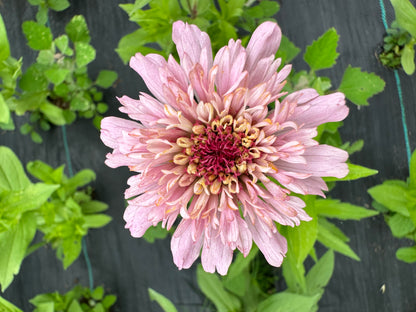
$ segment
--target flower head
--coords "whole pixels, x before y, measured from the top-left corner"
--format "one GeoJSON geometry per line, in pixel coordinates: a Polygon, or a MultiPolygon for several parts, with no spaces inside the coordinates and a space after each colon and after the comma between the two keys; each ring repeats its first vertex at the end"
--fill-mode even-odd
{"type": "Polygon", "coordinates": [[[101,137],[105,144],[115,150],[107,156],[106,164],[111,167],[126,166],[139,174],[129,178],[125,197],[130,200],[124,215],[126,226],[134,237],[141,237],[148,228],[159,223],[169,229],[180,215],[182,219],[172,237],[171,247],[175,264],[181,269],[190,267],[200,254],[205,271],[226,274],[232,259],[233,251],[238,248],[246,257],[254,241],[272,266],[280,266],[287,251],[286,239],[276,230],[275,222],[285,225],[293,226],[310,219],[303,209],[305,205],[303,201],[290,193],[324,195],[322,191],[328,189],[321,176],[343,177],[348,173],[346,152],[328,145],[320,145],[313,139],[317,134],[317,126],[323,123],[343,120],[348,113],[343,93],[320,96],[314,89],[305,89],[288,95],[280,101],[285,80],[292,68],[288,65],[277,71],[281,60],[274,57],[280,43],[281,31],[277,24],[270,22],[262,23],[253,34],[246,49],[239,40],[232,40],[213,57],[209,36],[194,26],[178,21],[173,24],[173,40],[176,45],[180,60],[179,65],[171,55],[167,61],[157,54],[142,55],[138,53],[130,60],[130,66],[141,76],[154,97],[142,93],[137,101],[126,96],[119,99],[122,105],[120,110],[136,121],[112,117],[103,118],[101,137]],[[269,112],[268,104],[275,102],[275,108],[269,112]]]}

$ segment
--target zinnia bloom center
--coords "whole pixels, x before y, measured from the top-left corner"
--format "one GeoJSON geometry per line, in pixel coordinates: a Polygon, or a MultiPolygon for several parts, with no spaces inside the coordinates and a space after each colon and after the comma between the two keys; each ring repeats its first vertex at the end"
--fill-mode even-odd
{"type": "Polygon", "coordinates": [[[182,152],[175,155],[173,160],[175,164],[182,165],[187,165],[187,173],[194,176],[200,177],[194,189],[195,194],[201,194],[204,190],[208,194],[218,194],[222,186],[226,186],[230,193],[238,193],[238,177],[246,172],[249,164],[251,164],[253,159],[260,157],[260,152],[255,146],[255,141],[259,135],[259,129],[255,127],[251,127],[250,123],[242,117],[235,119],[229,114],[221,118],[217,117],[211,123],[203,124],[197,123],[193,126],[191,136],[178,138],[176,143],[183,148],[182,152]]]}

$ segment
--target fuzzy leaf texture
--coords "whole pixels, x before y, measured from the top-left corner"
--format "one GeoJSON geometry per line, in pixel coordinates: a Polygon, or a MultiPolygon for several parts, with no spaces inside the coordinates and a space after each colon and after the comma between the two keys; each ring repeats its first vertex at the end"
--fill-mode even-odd
{"type": "Polygon", "coordinates": [[[177,310],[173,303],[168,299],[164,296],[157,292],[151,288],[148,288],[148,291],[149,297],[152,301],[156,301],[165,312],[177,312],[177,310]]]}
{"type": "Polygon", "coordinates": [[[378,93],[384,90],[385,82],[380,77],[373,73],[362,72],[360,68],[355,68],[348,66],[344,73],[339,89],[350,101],[357,105],[369,105],[368,99],[378,93]]]}
{"type": "Polygon", "coordinates": [[[409,0],[390,0],[395,12],[396,19],[400,26],[411,34],[416,39],[416,9],[409,0]]]}
{"type": "Polygon", "coordinates": [[[304,55],[304,59],[310,67],[314,71],[332,67],[336,62],[336,60],[339,54],[336,50],[338,44],[339,36],[336,31],[335,28],[331,28],[324,34],[315,41],[309,46],[307,47],[304,55]]]}

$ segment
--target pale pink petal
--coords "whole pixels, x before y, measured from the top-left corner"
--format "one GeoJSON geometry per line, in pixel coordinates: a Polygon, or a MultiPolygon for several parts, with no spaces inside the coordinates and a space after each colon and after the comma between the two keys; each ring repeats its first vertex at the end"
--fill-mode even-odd
{"type": "Polygon", "coordinates": [[[205,239],[204,244],[202,251],[201,258],[201,263],[203,267],[206,272],[214,273],[215,269],[220,275],[226,275],[229,267],[232,261],[233,255],[233,251],[228,245],[224,245],[221,241],[220,236],[216,233],[210,237],[205,239]]]}
{"type": "Polygon", "coordinates": [[[119,144],[119,139],[123,136],[123,132],[129,132],[136,128],[141,128],[142,126],[136,122],[116,117],[107,117],[101,120],[101,133],[100,137],[104,144],[112,148],[118,148],[119,144]]]}

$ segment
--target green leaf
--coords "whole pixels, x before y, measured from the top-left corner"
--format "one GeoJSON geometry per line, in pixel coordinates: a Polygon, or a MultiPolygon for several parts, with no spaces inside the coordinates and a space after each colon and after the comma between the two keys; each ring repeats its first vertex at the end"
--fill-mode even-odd
{"type": "Polygon", "coordinates": [[[104,295],[104,288],[102,286],[98,286],[98,288],[97,286],[91,294],[91,297],[95,300],[97,301],[102,299],[104,295]]]}
{"type": "Polygon", "coordinates": [[[31,138],[34,143],[42,143],[43,141],[42,136],[41,138],[40,134],[35,131],[32,131],[30,134],[31,138]]]}
{"type": "Polygon", "coordinates": [[[7,35],[7,31],[5,27],[3,19],[0,13],[0,63],[7,59],[10,55],[10,48],[8,39],[7,35]]]}
{"type": "Polygon", "coordinates": [[[51,30],[47,27],[33,21],[25,21],[22,25],[23,31],[28,41],[28,45],[35,50],[43,50],[50,49],[52,44],[53,37],[52,36],[51,30]]]}
{"type": "Polygon", "coordinates": [[[315,71],[318,70],[332,67],[336,62],[339,53],[336,52],[339,36],[336,31],[334,27],[328,30],[328,31],[306,48],[306,51],[304,55],[304,59],[309,65],[311,69],[315,71]]]}
{"type": "MultiPolygon", "coordinates": [[[[292,42],[284,35],[282,35],[281,42],[278,50],[276,54],[276,58],[282,58],[282,64],[287,64],[291,61],[299,54],[300,50],[300,48],[296,47],[293,42],[292,42]]],[[[264,2],[263,0],[260,4],[264,2]]]]}
{"type": "Polygon", "coordinates": [[[414,231],[415,230],[415,226],[412,220],[408,217],[406,217],[398,213],[397,213],[392,216],[387,218],[387,223],[389,226],[392,232],[393,236],[400,238],[401,238],[414,231]]]}
{"type": "Polygon", "coordinates": [[[36,14],[36,20],[39,24],[44,25],[47,23],[48,19],[48,11],[49,11],[47,7],[43,5],[41,6],[39,6],[38,11],[36,14]]]}
{"type": "Polygon", "coordinates": [[[318,215],[331,218],[335,218],[343,220],[359,220],[376,215],[380,212],[371,210],[358,206],[347,203],[340,202],[339,200],[331,199],[319,199],[315,201],[316,211],[318,215]]]}
{"type": "Polygon", "coordinates": [[[89,183],[94,180],[95,180],[96,177],[95,172],[89,169],[83,169],[76,174],[70,179],[68,181],[65,185],[65,188],[70,191],[74,191],[78,188],[83,186],[89,183]]]}
{"type": "Polygon", "coordinates": [[[143,46],[150,41],[150,39],[147,33],[143,28],[140,28],[135,31],[122,37],[118,44],[116,51],[124,63],[127,63],[133,55],[135,55],[138,51],[145,55],[150,51],[160,53],[151,48],[145,47],[143,46]]]}
{"type": "Polygon", "coordinates": [[[201,290],[208,299],[213,302],[218,312],[223,312],[240,311],[241,307],[241,303],[238,298],[227,291],[224,287],[221,281],[217,275],[205,272],[200,264],[197,269],[197,279],[198,285],[201,290]]]}
{"type": "Polygon", "coordinates": [[[87,111],[90,107],[91,102],[87,99],[81,94],[78,94],[74,97],[73,97],[70,103],[71,110],[78,111],[87,111]]]}
{"type": "Polygon", "coordinates": [[[257,311],[266,312],[311,312],[313,306],[319,301],[320,295],[308,296],[287,292],[280,292],[270,296],[259,304],[257,311]]]}
{"type": "Polygon", "coordinates": [[[39,108],[40,110],[45,116],[50,123],[57,125],[64,125],[66,124],[66,120],[64,114],[64,110],[50,103],[46,102],[44,102],[39,108]]]}
{"type": "Polygon", "coordinates": [[[80,203],[80,205],[84,214],[88,214],[100,212],[105,211],[107,208],[108,210],[108,205],[106,203],[94,200],[90,201],[80,203]]]}
{"type": "Polygon", "coordinates": [[[89,43],[90,41],[90,37],[88,27],[86,23],[85,18],[81,15],[75,15],[71,20],[66,26],[65,30],[69,37],[71,41],[75,43],[78,42],[89,43]]]}
{"type": "Polygon", "coordinates": [[[407,217],[409,216],[409,212],[407,208],[408,202],[406,198],[406,192],[407,192],[406,188],[400,185],[392,184],[385,181],[383,184],[375,186],[367,190],[373,199],[392,211],[397,212],[407,217]]]}
{"type": "Polygon", "coordinates": [[[355,180],[373,175],[377,174],[378,172],[379,171],[373,169],[367,168],[362,166],[349,163],[348,164],[349,172],[347,176],[343,178],[340,179],[332,177],[325,177],[324,180],[328,182],[335,181],[348,181],[355,180]]]}
{"type": "Polygon", "coordinates": [[[10,148],[4,146],[0,146],[0,192],[6,190],[21,190],[25,188],[30,185],[30,181],[26,175],[23,168],[21,163],[17,157],[10,148]]]}
{"type": "Polygon", "coordinates": [[[99,228],[104,226],[109,223],[112,219],[110,216],[103,214],[97,214],[95,215],[90,215],[84,216],[85,221],[84,226],[84,227],[91,228],[99,228]]]}
{"type": "Polygon", "coordinates": [[[162,228],[160,224],[156,225],[158,226],[152,226],[148,228],[143,236],[143,237],[147,242],[152,243],[157,239],[163,239],[168,236],[168,232],[166,229],[162,228]]]}
{"type": "Polygon", "coordinates": [[[58,258],[62,260],[64,269],[66,269],[78,258],[80,254],[82,249],[81,238],[79,237],[68,237],[70,238],[65,238],[62,242],[61,246],[57,249],[58,258]]]}
{"type": "Polygon", "coordinates": [[[78,301],[74,299],[69,306],[67,312],[84,312],[84,311],[78,301]]]}
{"type": "Polygon", "coordinates": [[[415,71],[415,64],[414,60],[415,56],[415,52],[413,44],[409,44],[405,45],[402,51],[401,59],[401,63],[404,70],[407,75],[412,75],[415,71]]]}
{"type": "Polygon", "coordinates": [[[43,65],[50,65],[54,63],[54,53],[50,50],[41,50],[38,55],[37,59],[36,60],[37,62],[43,65]]]}
{"type": "Polygon", "coordinates": [[[359,261],[360,259],[355,253],[345,242],[345,235],[333,224],[327,221],[323,218],[319,218],[318,223],[318,240],[324,245],[328,248],[332,249],[353,259],[359,261]]]}
{"type": "Polygon", "coordinates": [[[369,105],[368,99],[374,95],[383,91],[385,86],[385,82],[380,77],[373,73],[368,73],[363,71],[359,68],[354,68],[349,65],[345,71],[340,85],[339,90],[344,93],[347,98],[352,102],[357,105],[369,105]]]}
{"type": "Polygon", "coordinates": [[[45,71],[45,75],[51,83],[57,85],[62,83],[70,72],[70,69],[60,68],[57,66],[54,67],[49,69],[45,71]]]}
{"type": "Polygon", "coordinates": [[[8,123],[10,118],[10,110],[1,93],[0,94],[0,123],[8,123]]]}
{"type": "Polygon", "coordinates": [[[97,85],[103,88],[107,88],[111,87],[116,80],[118,76],[116,72],[108,70],[104,70],[100,71],[98,76],[96,82],[97,85]]]}
{"type": "Polygon", "coordinates": [[[36,231],[36,219],[34,215],[30,213],[24,213],[19,222],[10,228],[8,231],[0,233],[0,283],[3,293],[12,281],[14,276],[19,272],[21,264],[25,256],[26,250],[33,239],[36,231]]]}
{"type": "Polygon", "coordinates": [[[103,304],[105,308],[109,308],[116,302],[117,298],[115,295],[107,295],[107,297],[106,295],[102,301],[102,305],[103,304]]]}
{"type": "Polygon", "coordinates": [[[407,263],[412,263],[416,262],[416,246],[411,246],[413,247],[403,247],[398,249],[396,253],[396,258],[407,263]]]}
{"type": "Polygon", "coordinates": [[[157,292],[151,288],[148,288],[149,297],[152,301],[156,301],[165,312],[177,312],[177,310],[173,303],[168,299],[164,296],[157,292]]]}
{"type": "Polygon", "coordinates": [[[57,11],[62,11],[69,7],[70,5],[71,4],[67,1],[69,0],[47,0],[47,4],[50,9],[57,11]]]}
{"type": "Polygon", "coordinates": [[[334,258],[335,258],[333,250],[328,250],[310,270],[306,277],[306,283],[309,294],[314,294],[320,292],[322,288],[327,285],[333,273],[334,267],[334,258]]]}
{"type": "Polygon", "coordinates": [[[3,312],[24,312],[18,308],[10,302],[0,296],[0,311],[3,312]]]}
{"type": "Polygon", "coordinates": [[[97,110],[100,114],[104,114],[108,109],[108,105],[105,103],[98,103],[96,108],[97,110]]]}
{"type": "Polygon", "coordinates": [[[416,149],[412,154],[409,166],[409,188],[414,189],[416,189],[416,149]]]}
{"type": "Polygon", "coordinates": [[[75,51],[76,53],[75,60],[78,67],[83,67],[85,66],[94,60],[96,56],[96,52],[94,48],[92,46],[85,42],[75,42],[75,51]]]}
{"type": "Polygon", "coordinates": [[[413,38],[416,38],[416,9],[409,0],[389,0],[393,6],[395,13],[397,21],[402,28],[406,30],[411,34],[413,38]]]}
{"type": "Polygon", "coordinates": [[[61,52],[66,55],[71,56],[73,55],[73,51],[69,46],[69,39],[67,35],[61,35],[61,36],[55,39],[54,41],[56,45],[61,52]]]}
{"type": "Polygon", "coordinates": [[[23,75],[19,82],[19,86],[22,90],[30,92],[35,92],[44,91],[48,89],[48,85],[49,83],[47,79],[44,74],[45,67],[41,64],[36,64],[36,63],[31,65],[23,75]]]}

